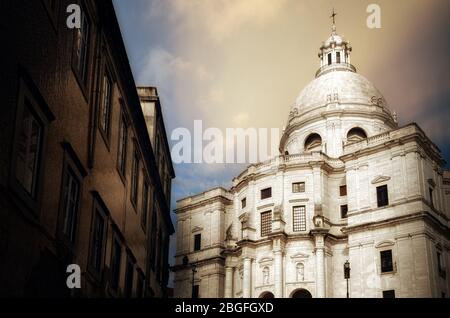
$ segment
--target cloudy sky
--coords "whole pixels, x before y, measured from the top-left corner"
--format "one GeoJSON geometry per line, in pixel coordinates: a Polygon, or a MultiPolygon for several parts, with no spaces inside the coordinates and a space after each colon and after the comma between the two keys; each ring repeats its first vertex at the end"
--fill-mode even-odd
{"type": "MultiPolygon", "coordinates": [[[[336,23],[338,33],[348,39],[353,46],[352,61],[360,73],[373,82],[383,94],[392,110],[398,113],[400,125],[416,121],[441,149],[446,159],[450,161],[450,35],[450,0],[419,0],[375,1],[381,8],[382,29],[368,29],[366,7],[374,1],[356,0],[134,0],[113,0],[137,85],[157,86],[161,98],[168,135],[177,127],[193,128],[193,120],[202,119],[204,128],[251,127],[282,128],[286,122],[290,109],[301,89],[312,80],[319,65],[317,54],[320,45],[330,34],[330,12],[334,6],[338,14],[336,23]]],[[[239,165],[180,164],[175,167],[177,176],[173,188],[173,204],[182,197],[200,192],[214,186],[229,186],[232,178],[238,174],[243,167],[239,165]]]]}

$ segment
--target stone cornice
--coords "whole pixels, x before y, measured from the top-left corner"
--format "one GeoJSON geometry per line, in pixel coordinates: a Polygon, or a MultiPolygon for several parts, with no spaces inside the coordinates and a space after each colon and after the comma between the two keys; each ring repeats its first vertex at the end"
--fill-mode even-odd
{"type": "Polygon", "coordinates": [[[236,247],[234,248],[226,248],[225,250],[221,251],[220,255],[225,257],[232,256],[240,256],[242,252],[242,249],[240,247],[236,247]]]}
{"type": "Polygon", "coordinates": [[[369,208],[362,210],[358,210],[356,211],[352,210],[348,211],[348,217],[356,216],[357,215],[372,212],[377,210],[381,210],[401,205],[409,203],[417,202],[421,202],[425,204],[427,206],[435,213],[440,217],[444,219],[447,223],[450,219],[443,213],[437,210],[432,206],[431,206],[430,202],[424,199],[421,195],[418,195],[407,199],[403,199],[398,201],[395,201],[391,203],[387,206],[378,208],[369,208]]]}
{"type": "Polygon", "coordinates": [[[272,202],[272,203],[261,205],[256,207],[257,210],[271,209],[275,206],[275,203],[272,202]]]}
{"type": "Polygon", "coordinates": [[[270,240],[281,239],[282,242],[285,242],[287,238],[287,234],[284,232],[279,231],[277,232],[273,232],[268,235],[268,237],[270,240]]]}
{"type": "Polygon", "coordinates": [[[191,204],[187,204],[183,206],[177,208],[173,211],[177,214],[185,212],[191,210],[199,208],[216,203],[220,203],[226,205],[230,205],[234,202],[233,201],[226,197],[222,195],[219,195],[212,197],[202,200],[197,201],[191,204]]]}
{"type": "Polygon", "coordinates": [[[237,177],[233,179],[234,185],[230,190],[231,193],[237,193],[240,191],[251,182],[269,176],[274,176],[281,171],[285,172],[286,171],[304,168],[309,169],[313,169],[313,167],[319,167],[328,173],[333,172],[344,172],[344,163],[339,159],[331,158],[319,151],[317,152],[305,153],[290,155],[281,155],[273,158],[265,162],[250,166],[237,177]]]}
{"type": "Polygon", "coordinates": [[[271,244],[272,241],[269,239],[256,240],[244,239],[237,242],[237,244],[238,248],[249,247],[254,247],[263,245],[267,244],[271,244]]]}
{"type": "Polygon", "coordinates": [[[186,253],[178,253],[174,256],[177,257],[184,256],[188,256],[190,257],[195,254],[200,254],[201,252],[213,249],[225,249],[225,245],[220,243],[219,244],[215,244],[204,248],[199,251],[194,251],[186,253]]]}
{"type": "Polygon", "coordinates": [[[424,211],[420,212],[417,212],[406,215],[381,220],[377,221],[364,223],[352,226],[344,227],[341,231],[345,234],[347,234],[364,231],[388,226],[392,226],[394,224],[412,222],[418,220],[423,220],[438,229],[448,238],[450,238],[450,228],[446,225],[442,224],[435,216],[428,212],[424,211]]]}
{"type": "MultiPolygon", "coordinates": [[[[284,241],[286,242],[298,240],[306,240],[313,241],[313,239],[310,232],[306,233],[298,234],[289,234],[282,232],[284,233],[275,233],[269,238],[262,239],[258,240],[242,240],[237,243],[237,247],[232,250],[226,249],[223,253],[228,250],[228,253],[238,253],[242,247],[256,247],[264,245],[272,245],[272,238],[282,235],[284,241]]],[[[334,241],[347,240],[347,235],[345,234],[340,236],[327,232],[326,237],[327,240],[330,239],[334,241]]]]}
{"type": "Polygon", "coordinates": [[[413,148],[405,150],[404,154],[412,152],[420,152],[421,156],[425,156],[427,155],[441,166],[445,165],[445,161],[441,156],[439,148],[429,139],[417,124],[413,123],[401,128],[382,134],[370,137],[360,142],[352,144],[347,147],[351,150],[347,149],[348,153],[345,153],[346,149],[344,149],[344,154],[340,158],[343,162],[347,162],[353,160],[373,154],[383,150],[390,149],[396,146],[403,145],[409,142],[417,142],[422,149],[413,148]],[[369,144],[373,141],[373,145],[369,144]]]}
{"type": "MultiPolygon", "coordinates": [[[[197,268],[201,266],[204,266],[210,264],[216,264],[218,263],[224,266],[225,258],[221,256],[215,256],[210,258],[204,259],[197,261],[194,263],[197,268]]],[[[176,265],[171,267],[170,269],[174,272],[184,270],[191,270],[192,266],[192,264],[187,264],[189,265],[176,265]]]]}
{"type": "Polygon", "coordinates": [[[314,229],[310,230],[310,234],[313,236],[320,235],[324,236],[328,235],[329,230],[324,228],[316,228],[318,229],[314,229]]]}
{"type": "Polygon", "coordinates": [[[288,200],[288,203],[305,203],[310,201],[310,199],[308,198],[300,198],[296,199],[292,199],[288,200]]]}
{"type": "Polygon", "coordinates": [[[328,104],[319,105],[306,113],[302,113],[301,116],[297,116],[290,118],[288,125],[281,138],[279,150],[282,152],[286,142],[291,134],[295,131],[300,129],[306,125],[320,120],[324,120],[330,116],[337,116],[341,117],[348,116],[355,116],[371,119],[377,118],[386,123],[393,128],[397,125],[393,122],[391,114],[387,113],[382,107],[382,111],[367,110],[366,108],[369,107],[375,109],[378,107],[370,104],[352,103],[341,101],[340,104],[361,106],[361,110],[338,109],[319,111],[322,108],[327,108],[328,104]],[[311,113],[315,111],[315,114],[308,116],[308,113],[311,113]]]}

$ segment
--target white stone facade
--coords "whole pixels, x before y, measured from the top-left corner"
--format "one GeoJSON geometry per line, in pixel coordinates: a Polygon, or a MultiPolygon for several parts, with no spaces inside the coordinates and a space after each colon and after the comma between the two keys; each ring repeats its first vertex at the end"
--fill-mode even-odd
{"type": "Polygon", "coordinates": [[[350,44],[336,34],[334,27],[332,35],[321,47],[320,68],[314,81],[302,91],[290,114],[288,123],[280,142],[280,155],[268,161],[250,166],[234,179],[232,189],[218,188],[177,201],[177,247],[174,297],[191,297],[196,285],[200,297],[346,297],[347,287],[343,266],[348,259],[351,269],[348,291],[350,297],[439,297],[450,295],[450,230],[450,172],[443,169],[445,163],[439,150],[415,123],[398,128],[395,114],[391,113],[379,91],[350,65],[350,44]],[[270,216],[268,233],[262,233],[261,218],[265,211],[270,216]],[[337,64],[336,51],[345,54],[345,59],[337,64]],[[263,200],[261,191],[269,188],[271,196],[263,200]],[[195,236],[201,239],[199,250],[195,250],[195,236]],[[331,64],[327,65],[329,52],[331,64]]]}

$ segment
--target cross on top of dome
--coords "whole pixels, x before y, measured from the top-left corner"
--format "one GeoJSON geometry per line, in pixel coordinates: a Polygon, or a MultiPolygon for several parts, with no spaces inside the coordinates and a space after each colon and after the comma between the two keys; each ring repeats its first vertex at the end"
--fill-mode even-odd
{"type": "Polygon", "coordinates": [[[335,35],[336,35],[336,31],[335,18],[337,15],[337,14],[334,9],[333,7],[332,14],[330,17],[330,19],[331,17],[333,22],[332,27],[332,34],[335,35]]]}

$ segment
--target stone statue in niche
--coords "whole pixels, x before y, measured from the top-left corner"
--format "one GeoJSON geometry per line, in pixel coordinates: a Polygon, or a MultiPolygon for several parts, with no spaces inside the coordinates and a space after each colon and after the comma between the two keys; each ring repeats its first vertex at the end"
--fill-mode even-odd
{"type": "Polygon", "coordinates": [[[282,209],[281,205],[278,205],[274,207],[273,214],[273,219],[276,220],[282,220],[282,209]]]}
{"type": "Polygon", "coordinates": [[[296,275],[297,281],[304,281],[304,265],[302,263],[298,263],[296,267],[296,275]]]}
{"type": "Polygon", "coordinates": [[[239,288],[241,291],[243,287],[243,270],[240,270],[239,273],[239,278],[238,282],[239,288]]]}
{"type": "Polygon", "coordinates": [[[232,224],[227,228],[226,233],[226,238],[227,242],[228,240],[232,240],[233,239],[232,234],[232,224]]]}
{"type": "Polygon", "coordinates": [[[263,272],[263,283],[264,285],[268,285],[270,281],[270,276],[269,269],[266,265],[266,267],[264,267],[263,272]]]}
{"type": "Polygon", "coordinates": [[[242,214],[239,218],[242,225],[242,228],[245,228],[250,226],[249,221],[249,217],[247,212],[246,212],[242,214]]]}

